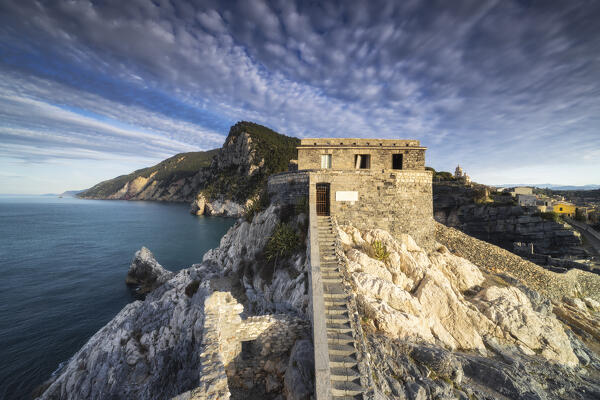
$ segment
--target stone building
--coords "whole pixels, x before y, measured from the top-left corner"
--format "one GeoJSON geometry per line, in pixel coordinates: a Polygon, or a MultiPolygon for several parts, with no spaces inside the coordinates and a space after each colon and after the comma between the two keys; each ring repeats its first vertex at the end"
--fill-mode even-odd
{"type": "Polygon", "coordinates": [[[458,181],[463,183],[467,185],[471,183],[471,179],[469,175],[466,174],[460,166],[461,165],[457,165],[455,172],[454,178],[458,181]]]}
{"type": "Polygon", "coordinates": [[[420,245],[431,249],[433,245],[432,173],[425,170],[425,147],[421,147],[418,140],[348,139],[302,139],[298,151],[298,162],[291,164],[294,171],[270,176],[268,188],[270,194],[276,202],[292,204],[304,197],[315,203],[318,215],[334,215],[340,224],[351,224],[361,229],[382,228],[397,236],[409,232],[420,245]]]}

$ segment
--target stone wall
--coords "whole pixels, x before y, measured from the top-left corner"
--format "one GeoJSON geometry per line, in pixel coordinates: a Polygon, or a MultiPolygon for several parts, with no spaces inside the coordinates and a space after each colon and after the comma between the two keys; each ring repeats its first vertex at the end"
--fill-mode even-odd
{"type": "Polygon", "coordinates": [[[321,169],[321,155],[328,154],[332,155],[331,170],[355,170],[355,155],[370,155],[370,169],[380,172],[383,170],[392,169],[392,154],[402,154],[402,170],[425,170],[425,147],[419,147],[419,142],[415,140],[335,139],[303,139],[298,149],[298,170],[314,170],[321,169]]]}
{"type": "Polygon", "coordinates": [[[260,380],[266,357],[275,354],[279,354],[289,351],[297,340],[309,336],[310,323],[304,320],[290,317],[284,314],[274,315],[252,316],[243,321],[240,315],[243,311],[243,306],[234,299],[230,292],[217,292],[206,298],[204,307],[205,317],[203,329],[202,352],[200,356],[200,384],[198,388],[177,396],[174,400],[192,400],[229,399],[231,395],[229,390],[228,379],[236,375],[250,375],[260,380]],[[253,341],[253,348],[259,356],[249,360],[243,360],[240,356],[242,352],[242,342],[253,341]]]}
{"type": "Polygon", "coordinates": [[[298,204],[298,202],[308,198],[309,176],[307,172],[302,171],[300,172],[290,172],[271,175],[268,179],[268,185],[267,190],[272,203],[279,204],[298,204]]]}
{"type": "Polygon", "coordinates": [[[432,173],[428,171],[388,170],[383,173],[367,170],[337,171],[327,170],[303,171],[295,173],[290,172],[274,175],[269,178],[268,189],[272,201],[281,204],[297,204],[298,198],[307,197],[309,187],[311,203],[316,199],[316,183],[330,183],[330,207],[331,215],[335,216],[340,224],[351,224],[360,229],[370,229],[379,228],[384,229],[395,235],[408,233],[424,248],[430,249],[433,245],[432,173]],[[356,192],[357,201],[346,201],[335,199],[340,195],[336,192],[356,192]]]}
{"type": "Polygon", "coordinates": [[[369,229],[380,228],[388,231],[396,236],[405,233],[410,234],[419,245],[427,249],[432,249],[434,245],[434,232],[432,200],[432,173],[428,171],[386,171],[386,173],[377,173],[369,171],[320,171],[310,173],[310,182],[311,200],[313,199],[317,183],[330,183],[330,205],[331,215],[335,216],[340,225],[350,224],[360,229],[369,229]],[[339,201],[336,197],[343,197],[338,192],[356,192],[357,201],[339,201]]]}

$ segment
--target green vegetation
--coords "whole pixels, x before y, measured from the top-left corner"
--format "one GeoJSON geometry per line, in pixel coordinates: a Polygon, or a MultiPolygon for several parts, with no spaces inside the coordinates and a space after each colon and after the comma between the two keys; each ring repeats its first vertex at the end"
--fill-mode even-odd
{"type": "Polygon", "coordinates": [[[433,172],[433,181],[437,182],[444,181],[455,181],[455,179],[452,173],[444,171],[436,171],[434,168],[430,167],[425,167],[426,170],[429,171],[433,172]]]}
{"type": "Polygon", "coordinates": [[[268,207],[269,203],[269,197],[265,187],[255,198],[253,202],[252,200],[245,208],[244,213],[244,217],[247,222],[251,222],[255,215],[261,212],[268,207]]]}
{"type": "Polygon", "coordinates": [[[84,197],[107,197],[118,191],[128,182],[138,177],[148,178],[155,172],[154,179],[161,181],[167,184],[174,181],[194,175],[201,169],[210,166],[212,159],[217,153],[219,149],[215,149],[204,152],[197,152],[181,153],[167,159],[154,166],[138,170],[126,175],[122,175],[110,180],[104,181],[81,193],[77,196],[84,197]]]}
{"type": "Polygon", "coordinates": [[[240,175],[235,167],[228,170],[224,170],[217,173],[206,186],[203,191],[206,198],[211,201],[221,197],[238,202],[243,202],[247,199],[258,194],[266,184],[268,176],[288,170],[289,160],[297,158],[297,147],[300,143],[299,139],[283,135],[263,126],[251,122],[243,121],[232,126],[226,141],[227,142],[245,132],[249,134],[256,152],[257,161],[264,160],[264,165],[250,177],[240,175]]]}
{"type": "Polygon", "coordinates": [[[267,176],[276,173],[287,171],[290,159],[297,159],[297,151],[296,147],[300,144],[300,140],[297,138],[285,136],[268,128],[258,124],[246,121],[241,121],[232,126],[228,135],[227,142],[231,137],[236,137],[245,132],[249,134],[256,147],[257,158],[265,160],[264,168],[264,172],[267,176]]]}
{"type": "Polygon", "coordinates": [[[554,212],[537,212],[539,213],[535,213],[534,216],[538,216],[545,220],[548,220],[556,222],[561,222],[561,219],[559,214],[554,212]]]}
{"type": "Polygon", "coordinates": [[[274,261],[280,258],[290,257],[298,248],[300,244],[300,240],[296,231],[289,223],[279,223],[276,227],[265,247],[264,254],[267,261],[274,261]]]}
{"type": "Polygon", "coordinates": [[[381,241],[377,240],[375,241],[374,241],[372,246],[373,250],[373,254],[376,259],[385,262],[387,262],[389,258],[390,253],[388,251],[386,246],[381,241]]]}

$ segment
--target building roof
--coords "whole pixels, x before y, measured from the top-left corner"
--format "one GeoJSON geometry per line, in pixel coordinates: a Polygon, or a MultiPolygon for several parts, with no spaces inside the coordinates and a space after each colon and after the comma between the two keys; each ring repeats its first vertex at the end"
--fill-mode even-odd
{"type": "Polygon", "coordinates": [[[426,149],[426,147],[421,147],[419,140],[408,140],[386,139],[374,139],[352,138],[309,138],[307,139],[301,139],[300,146],[297,148],[333,148],[358,148],[373,147],[390,149],[399,148],[408,148],[422,150],[426,149]]]}

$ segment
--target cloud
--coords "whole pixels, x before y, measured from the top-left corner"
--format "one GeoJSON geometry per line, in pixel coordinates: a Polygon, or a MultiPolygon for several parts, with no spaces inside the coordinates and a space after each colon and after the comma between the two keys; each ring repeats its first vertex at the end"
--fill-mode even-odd
{"type": "MultiPolygon", "coordinates": [[[[53,4],[24,1],[0,5],[0,45],[3,51],[0,66],[0,105],[4,106],[0,136],[9,143],[27,146],[39,145],[92,151],[158,157],[175,152],[219,147],[230,124],[242,119],[263,123],[283,133],[302,137],[317,136],[393,137],[417,138],[430,148],[427,158],[434,167],[448,169],[459,162],[471,171],[511,165],[511,173],[536,165],[545,166],[549,174],[576,159],[600,171],[597,159],[600,100],[600,61],[592,55],[600,53],[600,5],[593,3],[529,3],[513,1],[407,2],[359,1],[339,4],[257,0],[233,2],[160,2],[134,1],[100,4],[84,1],[53,4]]],[[[598,182],[599,171],[587,178],[598,182]]]]}

